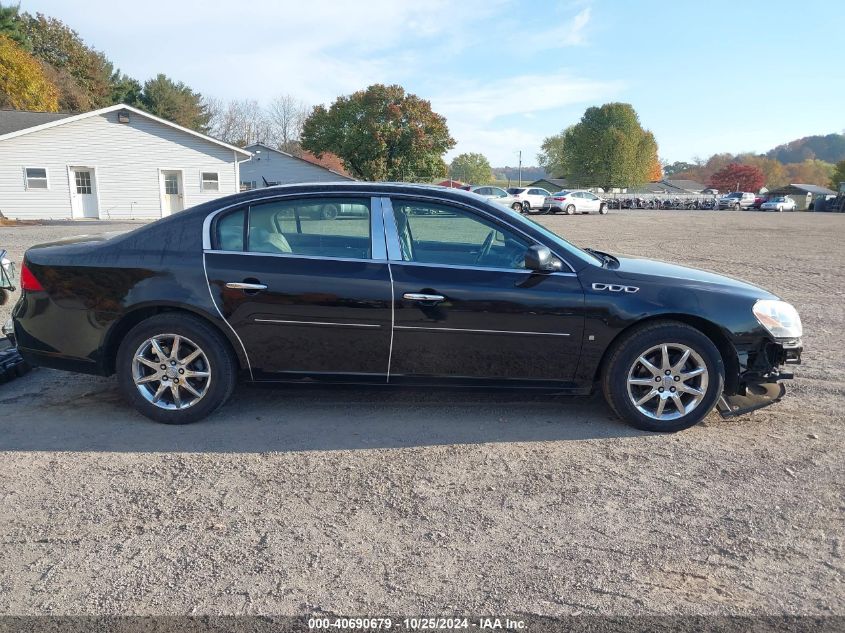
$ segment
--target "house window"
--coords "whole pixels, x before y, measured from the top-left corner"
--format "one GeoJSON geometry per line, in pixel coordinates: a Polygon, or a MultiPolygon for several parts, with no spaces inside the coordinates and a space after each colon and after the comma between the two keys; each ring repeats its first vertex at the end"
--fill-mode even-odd
{"type": "Polygon", "coordinates": [[[219,174],[215,172],[203,172],[201,175],[201,191],[219,191],[219,174]]]}
{"type": "Polygon", "coordinates": [[[46,168],[25,168],[25,173],[26,189],[48,189],[47,171],[46,168]]]}

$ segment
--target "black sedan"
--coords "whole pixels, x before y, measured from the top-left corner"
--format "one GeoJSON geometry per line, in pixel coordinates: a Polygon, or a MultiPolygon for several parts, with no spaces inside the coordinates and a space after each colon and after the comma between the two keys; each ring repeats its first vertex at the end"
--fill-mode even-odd
{"type": "Polygon", "coordinates": [[[276,187],[252,191],[206,203],[117,237],[42,245],[28,250],[21,267],[22,296],[13,313],[14,332],[23,356],[34,365],[117,377],[123,394],[142,414],[161,422],[179,424],[197,421],[226,403],[238,380],[540,389],[583,396],[600,387],[614,412],[638,428],[672,432],[694,425],[716,406],[723,415],[736,415],[771,403],[783,396],[784,365],[800,362],[802,326],[795,308],[763,289],[731,278],[684,267],[578,248],[536,223],[467,191],[401,184],[341,183],[276,187]],[[348,210],[330,218],[317,211],[331,204],[348,210]]]}

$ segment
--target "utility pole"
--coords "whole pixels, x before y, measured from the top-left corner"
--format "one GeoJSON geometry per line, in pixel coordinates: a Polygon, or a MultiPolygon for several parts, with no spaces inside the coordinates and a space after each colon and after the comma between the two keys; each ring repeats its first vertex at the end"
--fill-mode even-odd
{"type": "Polygon", "coordinates": [[[518,172],[519,176],[519,182],[518,186],[521,187],[522,185],[522,150],[519,150],[519,168],[518,172]]]}

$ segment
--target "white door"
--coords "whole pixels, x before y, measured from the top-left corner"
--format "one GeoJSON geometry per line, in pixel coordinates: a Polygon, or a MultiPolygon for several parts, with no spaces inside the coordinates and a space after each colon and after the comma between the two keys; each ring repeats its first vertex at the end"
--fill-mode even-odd
{"type": "Polygon", "coordinates": [[[588,208],[590,212],[598,212],[600,209],[600,198],[593,194],[589,192],[585,194],[589,206],[588,208]]]}
{"type": "Polygon", "coordinates": [[[99,218],[99,214],[96,185],[94,169],[90,168],[75,167],[71,169],[71,194],[73,213],[73,217],[92,218],[99,218]]]}
{"type": "Polygon", "coordinates": [[[163,205],[163,215],[168,215],[183,210],[184,206],[182,172],[173,170],[175,171],[162,171],[163,205]]]}

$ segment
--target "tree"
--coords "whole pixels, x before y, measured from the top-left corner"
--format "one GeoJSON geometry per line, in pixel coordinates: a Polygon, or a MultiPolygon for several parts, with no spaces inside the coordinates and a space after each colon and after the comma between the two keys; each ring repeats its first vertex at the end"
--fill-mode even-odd
{"type": "Polygon", "coordinates": [[[845,160],[837,162],[834,168],[829,184],[831,189],[838,191],[839,189],[840,183],[845,183],[845,160]]]}
{"type": "Polygon", "coordinates": [[[642,128],[635,110],[629,103],[610,103],[601,106],[588,108],[579,123],[564,131],[561,139],[548,138],[543,144],[545,159],[550,166],[557,167],[563,176],[576,186],[598,186],[606,188],[632,186],[647,182],[654,165],[657,161],[657,143],[652,133],[642,128]],[[547,146],[554,148],[557,153],[553,158],[548,156],[547,146]]]}
{"type": "Polygon", "coordinates": [[[271,134],[270,127],[266,114],[256,100],[231,101],[226,103],[208,98],[204,103],[209,116],[209,133],[213,136],[231,144],[243,147],[258,142],[267,143],[271,134]]]}
{"type": "Polygon", "coordinates": [[[182,82],[175,82],[163,74],[160,74],[144,83],[141,99],[142,107],[151,113],[185,127],[204,133],[208,131],[208,127],[211,116],[200,94],[195,92],[182,82]]]}
{"type": "Polygon", "coordinates": [[[297,155],[301,154],[300,139],[304,123],[310,112],[310,108],[305,103],[289,94],[285,94],[277,97],[270,103],[266,115],[273,143],[283,151],[297,155]]]}
{"type": "Polygon", "coordinates": [[[0,107],[25,110],[58,111],[58,90],[46,77],[38,61],[8,37],[0,35],[0,107]]]}
{"type": "Polygon", "coordinates": [[[728,191],[736,191],[757,192],[763,186],[765,179],[763,172],[757,167],[750,165],[743,165],[735,162],[729,164],[712,175],[709,182],[709,186],[723,192],[728,191]]]}
{"type": "Polygon", "coordinates": [[[690,171],[699,167],[695,163],[691,163],[683,161],[677,161],[672,163],[664,165],[662,170],[665,177],[669,178],[675,175],[690,171]]]}
{"type": "Polygon", "coordinates": [[[30,51],[30,44],[25,32],[23,26],[19,12],[19,5],[12,5],[4,6],[0,3],[0,35],[7,37],[19,46],[28,52],[30,51]]]}
{"type": "Polygon", "coordinates": [[[558,134],[545,138],[541,146],[541,151],[537,156],[538,164],[543,168],[545,172],[553,177],[562,177],[564,173],[564,140],[567,133],[574,127],[570,126],[558,134]]]}
{"type": "Polygon", "coordinates": [[[649,182],[655,182],[660,181],[663,177],[663,170],[662,166],[655,153],[654,160],[650,166],[649,171],[648,178],[649,182]]]}
{"type": "Polygon", "coordinates": [[[489,162],[486,157],[479,153],[462,153],[454,158],[450,164],[449,173],[451,178],[457,179],[470,184],[481,184],[488,183],[492,177],[492,170],[489,162]]]}
{"type": "Polygon", "coordinates": [[[428,180],[446,174],[446,164],[441,156],[456,143],[451,137],[444,117],[432,111],[430,103],[412,94],[407,94],[401,86],[376,84],[351,95],[339,97],[330,107],[317,106],[305,121],[302,134],[302,147],[318,156],[326,152],[336,153],[342,160],[346,169],[356,177],[367,180],[428,180]]]}
{"type": "Polygon", "coordinates": [[[825,186],[829,183],[834,170],[834,165],[818,159],[808,159],[799,163],[791,163],[784,166],[787,173],[788,182],[802,184],[811,184],[825,186]]]}
{"type": "Polygon", "coordinates": [[[111,76],[111,100],[113,104],[122,103],[138,107],[141,106],[141,99],[143,88],[141,84],[137,80],[122,73],[118,70],[111,76]]]}
{"type": "Polygon", "coordinates": [[[59,100],[60,108],[74,111],[84,111],[112,104],[112,77],[115,69],[104,54],[87,46],[76,32],[57,19],[38,14],[34,17],[26,13],[21,16],[22,27],[31,46],[33,55],[52,68],[47,71],[60,91],[59,100]]]}

